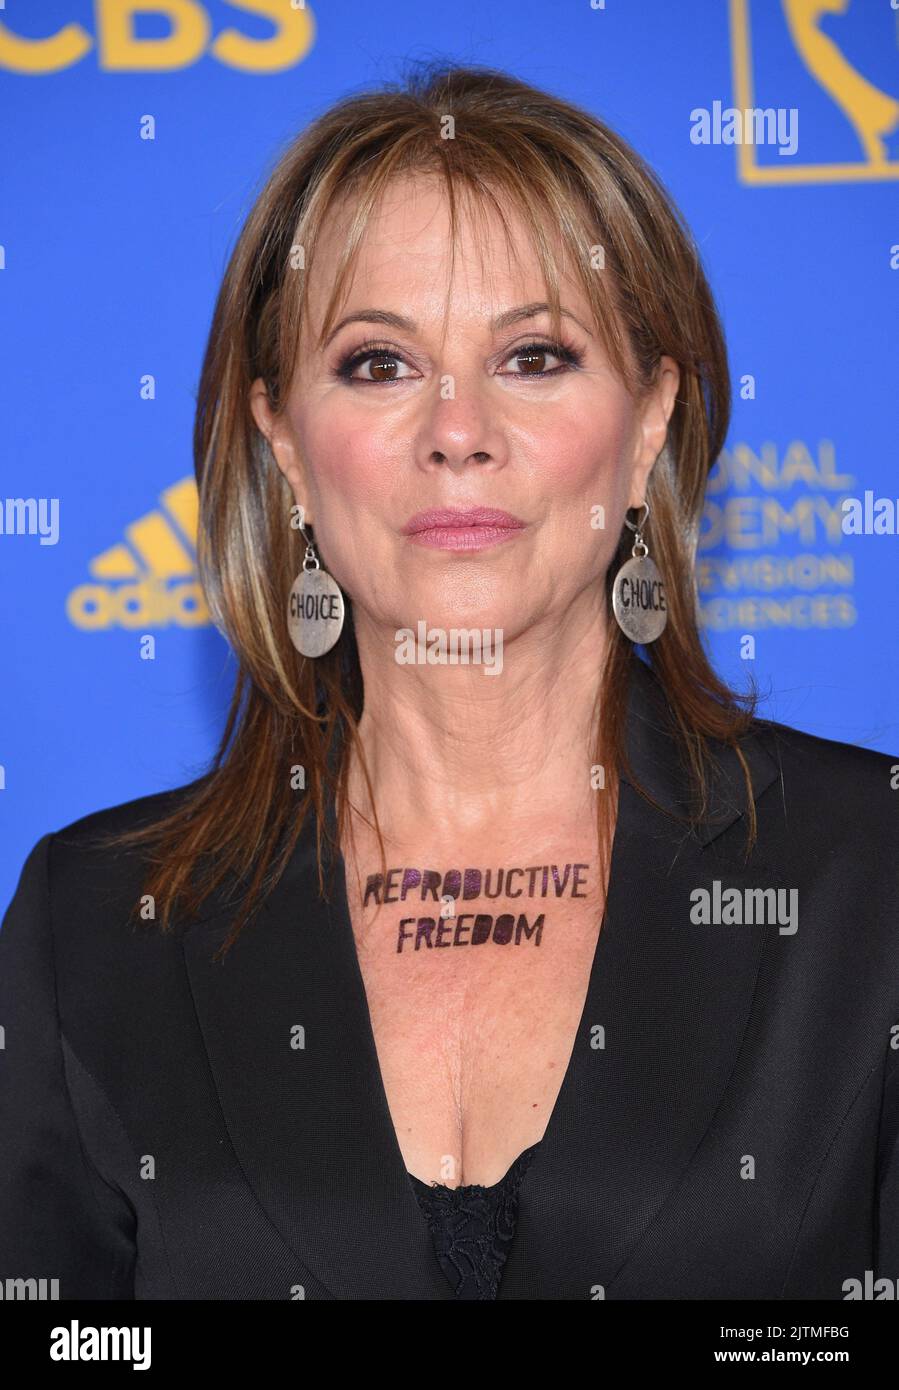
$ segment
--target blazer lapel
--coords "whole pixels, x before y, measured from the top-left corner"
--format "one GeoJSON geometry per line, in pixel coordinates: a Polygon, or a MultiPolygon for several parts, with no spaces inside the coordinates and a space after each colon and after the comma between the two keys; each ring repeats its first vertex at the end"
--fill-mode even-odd
{"type": "MultiPolygon", "coordinates": [[[[583,1013],[567,1073],[541,1145],[522,1182],[517,1232],[499,1291],[499,1298],[589,1299],[614,1296],[615,1281],[681,1177],[711,1124],[735,1064],[747,1022],[766,937],[766,926],[698,926],[690,923],[691,892],[719,879],[729,887],[770,883],[756,857],[748,873],[742,857],[746,823],[737,826],[724,851],[720,837],[747,809],[739,761],[722,745],[715,765],[708,817],[692,835],[647,804],[629,781],[622,781],[606,908],[583,1013]]],[[[635,657],[629,697],[627,740],[632,767],[647,790],[669,810],[684,810],[688,788],[665,722],[661,687],[648,668],[635,657]]],[[[752,738],[744,744],[756,798],[776,779],[778,767],[752,738]]]]}
{"type": "Polygon", "coordinates": [[[288,867],[254,923],[246,928],[220,963],[210,961],[231,923],[227,911],[190,929],[184,939],[185,958],[200,1025],[230,1137],[243,1173],[268,1217],[300,1261],[338,1299],[452,1299],[453,1293],[437,1261],[429,1232],[407,1176],[383,1090],[364,989],[340,876],[338,894],[330,908],[319,898],[314,833],[305,829],[288,867]]]}

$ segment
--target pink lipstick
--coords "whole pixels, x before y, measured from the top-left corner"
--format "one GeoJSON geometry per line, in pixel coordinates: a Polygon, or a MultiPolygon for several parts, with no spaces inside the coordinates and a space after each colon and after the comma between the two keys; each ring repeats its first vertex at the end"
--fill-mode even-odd
{"type": "Polygon", "coordinates": [[[528,524],[505,511],[492,508],[477,507],[466,509],[444,508],[426,510],[413,515],[401,530],[414,543],[440,549],[459,551],[479,550],[513,538],[528,524]]]}

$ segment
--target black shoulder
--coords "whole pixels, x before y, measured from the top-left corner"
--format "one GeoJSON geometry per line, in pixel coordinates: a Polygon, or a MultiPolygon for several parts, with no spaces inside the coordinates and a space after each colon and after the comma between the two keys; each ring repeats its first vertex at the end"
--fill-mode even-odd
{"type": "Polygon", "coordinates": [[[795,808],[807,804],[849,826],[853,821],[861,827],[879,819],[882,833],[894,841],[899,829],[899,753],[893,754],[812,734],[778,722],[758,719],[753,722],[749,738],[762,747],[778,770],[771,789],[778,786],[789,814],[791,800],[795,808]]]}
{"type": "Polygon", "coordinates": [[[799,767],[807,766],[810,770],[815,767],[850,772],[879,781],[894,768],[899,769],[899,752],[891,754],[859,745],[825,738],[778,722],[755,719],[751,730],[752,736],[760,740],[769,752],[776,749],[778,754],[799,767]]]}
{"type": "Polygon", "coordinates": [[[47,841],[47,878],[51,904],[64,912],[76,904],[83,909],[112,908],[117,915],[129,909],[141,895],[150,862],[147,848],[143,843],[120,845],[114,841],[117,836],[153,825],[175,812],[199,789],[210,775],[205,774],[194,781],[172,789],[142,796],[88,813],[42,838],[47,841]]]}
{"type": "Polygon", "coordinates": [[[172,814],[208,781],[209,773],[175,788],[145,795],[108,807],[90,812],[51,833],[55,846],[88,849],[95,843],[101,845],[107,837],[135,830],[172,814]]]}

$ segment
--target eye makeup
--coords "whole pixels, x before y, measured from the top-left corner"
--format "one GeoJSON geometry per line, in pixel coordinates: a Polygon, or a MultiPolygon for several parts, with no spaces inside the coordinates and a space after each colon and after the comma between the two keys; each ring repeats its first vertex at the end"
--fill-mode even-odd
{"type": "MultiPolygon", "coordinates": [[[[580,368],[583,364],[584,352],[569,342],[554,342],[547,339],[535,339],[509,351],[504,361],[533,359],[542,356],[554,356],[560,358],[560,366],[541,371],[514,372],[501,374],[539,380],[555,376],[563,372],[580,368]]],[[[333,370],[332,375],[339,380],[354,384],[361,383],[367,385],[393,385],[410,378],[397,377],[390,379],[363,378],[354,376],[355,371],[369,361],[398,362],[409,365],[404,355],[388,344],[377,341],[369,341],[344,356],[333,370]]]]}

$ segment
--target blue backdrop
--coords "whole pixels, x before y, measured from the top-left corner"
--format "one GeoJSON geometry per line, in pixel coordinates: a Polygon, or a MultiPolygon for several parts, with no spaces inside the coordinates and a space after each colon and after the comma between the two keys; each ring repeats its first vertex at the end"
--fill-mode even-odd
{"type": "Polygon", "coordinates": [[[0,907],[5,907],[26,853],[40,835],[94,809],[187,781],[203,769],[221,729],[234,663],[205,612],[195,581],[191,423],[200,362],[217,286],[241,223],[276,156],[300,127],[341,94],[400,74],[405,59],[439,58],[496,65],[590,108],[628,138],[660,172],[693,228],[724,318],[736,393],[727,450],[711,479],[697,579],[704,618],[717,667],[741,689],[750,670],[770,694],[762,713],[822,735],[898,753],[896,588],[899,401],[899,0],[492,0],[425,6],[418,0],[321,0],[93,0],[0,0],[0,68],[4,129],[0,223],[3,468],[0,492],[2,854],[0,907]],[[142,660],[140,637],[155,635],[156,659],[142,660]]]}

